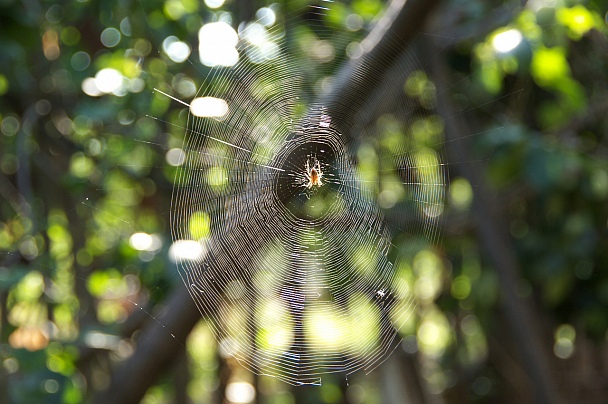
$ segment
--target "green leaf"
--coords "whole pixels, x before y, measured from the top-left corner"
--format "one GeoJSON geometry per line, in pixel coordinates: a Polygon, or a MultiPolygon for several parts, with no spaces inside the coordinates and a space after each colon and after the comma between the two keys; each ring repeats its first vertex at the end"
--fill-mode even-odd
{"type": "Polygon", "coordinates": [[[581,39],[583,35],[591,29],[595,27],[594,17],[591,12],[582,5],[579,4],[571,8],[562,8],[557,10],[556,16],[558,21],[569,29],[569,35],[572,39],[577,40],[581,39]]]}
{"type": "Polygon", "coordinates": [[[570,76],[570,67],[566,59],[565,53],[564,49],[560,47],[546,48],[543,47],[536,50],[534,53],[531,64],[531,73],[536,83],[542,87],[548,87],[553,85],[565,77],[570,76]]]}

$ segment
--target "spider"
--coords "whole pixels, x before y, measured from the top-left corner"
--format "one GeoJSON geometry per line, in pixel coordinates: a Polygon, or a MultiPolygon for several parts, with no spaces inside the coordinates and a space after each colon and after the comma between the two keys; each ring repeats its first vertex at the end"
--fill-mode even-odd
{"type": "Polygon", "coordinates": [[[320,180],[323,178],[323,174],[321,170],[321,165],[319,161],[315,158],[311,168],[310,161],[311,160],[307,160],[306,164],[305,183],[302,185],[310,190],[313,186],[321,187],[324,183],[320,180]]]}

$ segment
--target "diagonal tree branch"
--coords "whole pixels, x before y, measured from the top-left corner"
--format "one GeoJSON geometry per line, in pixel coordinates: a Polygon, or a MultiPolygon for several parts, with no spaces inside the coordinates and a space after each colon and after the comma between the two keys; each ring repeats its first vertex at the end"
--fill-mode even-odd
{"type": "Polygon", "coordinates": [[[411,42],[421,30],[427,18],[439,3],[439,0],[393,0],[389,4],[383,16],[374,27],[370,33],[361,43],[362,54],[356,59],[352,59],[343,66],[334,77],[334,84],[331,92],[320,98],[317,103],[327,106],[331,115],[343,109],[347,99],[348,105],[348,116],[357,117],[362,113],[367,101],[371,98],[378,95],[377,87],[390,72],[392,66],[398,63],[399,59],[403,58],[411,42]]]}
{"type": "Polygon", "coordinates": [[[157,316],[158,321],[151,322],[138,339],[135,353],[116,368],[111,376],[109,388],[92,399],[94,403],[132,403],[139,402],[147,390],[165,370],[169,368],[175,359],[183,349],[187,336],[200,318],[200,314],[184,285],[179,285],[168,299],[162,313],[157,316]]]}

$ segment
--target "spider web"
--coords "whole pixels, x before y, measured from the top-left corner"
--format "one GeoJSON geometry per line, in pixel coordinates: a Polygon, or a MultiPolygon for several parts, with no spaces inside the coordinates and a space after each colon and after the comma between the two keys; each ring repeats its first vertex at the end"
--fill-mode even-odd
{"type": "MultiPolygon", "coordinates": [[[[192,102],[186,103],[193,112],[196,98],[228,106],[214,116],[196,116],[190,111],[183,148],[186,159],[177,172],[171,212],[173,242],[196,243],[199,252],[178,262],[179,273],[201,313],[208,318],[222,349],[254,373],[272,376],[291,384],[321,384],[322,374],[368,372],[380,365],[401,341],[400,332],[416,305],[411,286],[398,275],[402,267],[423,244],[437,241],[443,207],[447,173],[439,151],[425,143],[408,139],[388,146],[388,155],[379,156],[358,146],[370,128],[359,113],[359,99],[324,100],[332,83],[322,79],[332,73],[332,63],[321,64],[318,72],[299,65],[288,40],[290,19],[266,29],[269,40],[278,45],[270,56],[262,47],[247,41],[247,30],[259,29],[262,25],[250,25],[240,31],[239,60],[233,67],[214,68],[192,102]],[[388,211],[399,216],[405,241],[397,247],[386,224],[388,211]],[[308,187],[307,166],[318,160],[323,185],[308,187]]],[[[308,7],[299,12],[311,16],[307,28],[318,38],[337,39],[318,17],[327,7],[308,7]]],[[[394,108],[408,125],[429,113],[406,97],[397,98],[394,108]]],[[[406,59],[400,81],[391,84],[402,89],[405,76],[416,68],[416,61],[406,59]]],[[[347,42],[334,48],[334,64],[346,59],[347,42]]],[[[371,91],[354,70],[350,85],[371,91]]]]}

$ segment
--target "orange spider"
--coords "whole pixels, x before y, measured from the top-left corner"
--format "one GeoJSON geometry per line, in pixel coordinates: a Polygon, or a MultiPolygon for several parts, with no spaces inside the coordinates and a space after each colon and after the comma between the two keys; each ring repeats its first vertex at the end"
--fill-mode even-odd
{"type": "Polygon", "coordinates": [[[315,157],[311,168],[310,161],[311,160],[307,160],[306,164],[306,168],[305,179],[308,181],[303,185],[310,190],[313,186],[321,187],[323,184],[322,180],[323,176],[320,163],[315,157]]]}

